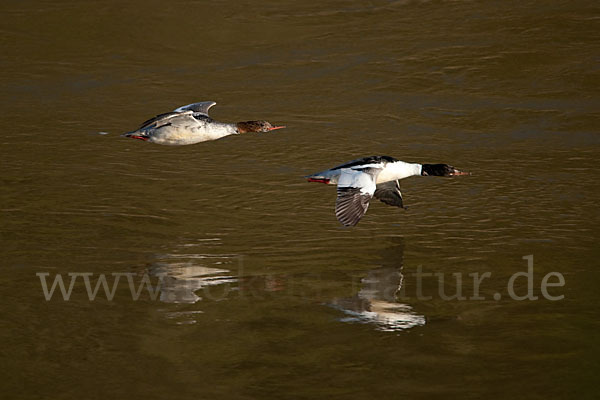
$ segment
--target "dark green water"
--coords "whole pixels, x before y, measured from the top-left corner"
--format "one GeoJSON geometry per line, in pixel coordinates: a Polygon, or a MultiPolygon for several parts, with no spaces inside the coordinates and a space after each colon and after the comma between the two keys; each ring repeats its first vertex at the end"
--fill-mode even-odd
{"type": "MultiPolygon", "coordinates": [[[[597,397],[599,306],[598,198],[600,9],[595,1],[428,1],[316,2],[264,1],[259,3],[195,2],[67,2],[29,1],[0,4],[2,185],[0,193],[2,248],[0,284],[0,394],[4,399],[67,399],[442,398],[504,399],[593,398],[597,397]],[[381,153],[411,162],[446,162],[474,174],[454,179],[415,177],[402,182],[407,212],[374,201],[360,224],[351,230],[340,227],[334,216],[335,188],[304,182],[303,176],[355,158],[381,153]],[[216,100],[211,116],[224,122],[263,118],[289,127],[269,134],[247,135],[184,147],[165,147],[117,137],[149,117],[195,101],[216,100]],[[68,302],[57,291],[46,301],[40,276],[50,285],[59,274],[69,286],[70,274],[87,274],[92,289],[103,273],[111,286],[120,273],[111,302],[101,288],[94,301],[89,301],[83,275],[76,276],[68,302]],[[514,300],[507,290],[512,275],[527,269],[527,255],[533,255],[533,300],[514,300]],[[157,284],[162,278],[162,290],[155,299],[145,290],[134,300],[127,282],[157,284]],[[540,289],[543,277],[555,271],[565,283],[547,290],[562,300],[547,300],[540,289]],[[486,275],[477,295],[471,274],[486,275]],[[446,299],[460,288],[465,299],[446,299]]],[[[526,278],[519,277],[514,286],[517,295],[528,293],[526,278]]]]}

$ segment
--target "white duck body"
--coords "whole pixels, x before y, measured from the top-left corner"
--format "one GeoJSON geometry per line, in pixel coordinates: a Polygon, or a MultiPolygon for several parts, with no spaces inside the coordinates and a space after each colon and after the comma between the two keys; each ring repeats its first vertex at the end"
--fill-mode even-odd
{"type": "MultiPolygon", "coordinates": [[[[416,175],[421,175],[422,169],[422,165],[417,163],[407,163],[388,156],[372,156],[351,161],[322,172],[307,176],[311,180],[334,185],[338,185],[341,176],[345,172],[359,171],[367,169],[374,169],[378,171],[375,184],[379,184],[391,181],[399,180],[416,175]]],[[[349,186],[346,182],[343,186],[349,186]]]]}
{"type": "Polygon", "coordinates": [[[401,180],[412,176],[421,175],[422,171],[422,165],[417,163],[409,163],[401,161],[397,161],[393,162],[387,162],[377,177],[376,184],[384,183],[390,181],[401,180]]]}
{"type": "Polygon", "coordinates": [[[207,117],[205,118],[193,116],[191,112],[186,113],[181,113],[168,120],[164,120],[165,124],[143,130],[145,136],[148,136],[148,141],[153,143],[165,145],[188,145],[222,138],[230,135],[239,134],[235,124],[217,122],[207,117]]]}

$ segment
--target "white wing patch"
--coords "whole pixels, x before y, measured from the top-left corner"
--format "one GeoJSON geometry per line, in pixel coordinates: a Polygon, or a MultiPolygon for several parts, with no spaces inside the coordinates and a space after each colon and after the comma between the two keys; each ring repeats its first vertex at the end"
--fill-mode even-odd
{"type": "Polygon", "coordinates": [[[194,103],[179,107],[173,111],[176,112],[193,111],[194,115],[199,115],[208,116],[208,111],[212,106],[216,105],[217,102],[209,101],[194,103]]]}
{"type": "Polygon", "coordinates": [[[360,188],[361,193],[373,195],[376,188],[376,176],[379,172],[379,170],[372,168],[364,168],[359,169],[345,168],[341,170],[340,177],[338,181],[338,187],[348,188],[346,187],[360,188]]]}

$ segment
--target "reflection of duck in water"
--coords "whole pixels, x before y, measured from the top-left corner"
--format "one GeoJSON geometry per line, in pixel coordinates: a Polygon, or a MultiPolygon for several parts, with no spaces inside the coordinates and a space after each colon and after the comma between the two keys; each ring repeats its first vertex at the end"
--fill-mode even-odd
{"type": "Polygon", "coordinates": [[[241,258],[237,255],[187,254],[172,254],[160,255],[160,261],[152,264],[149,270],[150,275],[160,278],[160,301],[168,303],[195,303],[203,299],[210,300],[223,300],[233,292],[237,292],[247,296],[260,296],[264,292],[273,292],[285,290],[285,277],[253,275],[245,276],[241,274],[240,262],[241,258]],[[222,268],[226,266],[231,269],[222,268]]]}
{"type": "MultiPolygon", "coordinates": [[[[155,263],[151,269],[151,274],[156,276],[161,277],[160,300],[167,303],[194,303],[203,299],[195,293],[210,286],[221,285],[228,283],[233,283],[238,280],[226,269],[210,267],[192,262],[163,262],[155,263]]],[[[220,260],[213,260],[212,264],[218,264],[223,257],[212,257],[220,260]]]]}
{"type": "Polygon", "coordinates": [[[424,316],[416,314],[409,305],[397,302],[397,297],[402,287],[403,279],[402,270],[403,248],[401,244],[392,247],[389,252],[384,253],[383,265],[368,272],[366,277],[361,280],[362,287],[356,295],[348,298],[334,299],[331,305],[347,314],[347,317],[340,319],[345,322],[370,323],[376,324],[378,330],[391,331],[404,330],[412,327],[424,325],[426,321],[424,316]]]}

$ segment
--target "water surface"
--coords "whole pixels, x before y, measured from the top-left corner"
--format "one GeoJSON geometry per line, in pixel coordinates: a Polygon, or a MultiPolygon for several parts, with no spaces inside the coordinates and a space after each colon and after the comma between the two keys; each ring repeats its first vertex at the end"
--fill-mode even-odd
{"type": "MultiPolygon", "coordinates": [[[[229,398],[593,398],[597,391],[598,228],[599,86],[599,6],[593,1],[473,2],[469,1],[273,2],[250,4],[219,2],[62,2],[32,1],[1,4],[2,87],[2,237],[0,386],[6,398],[229,398]],[[374,201],[357,228],[343,229],[334,217],[335,188],[305,182],[301,177],[355,158],[382,153],[411,162],[446,162],[474,174],[457,179],[411,178],[402,183],[406,212],[374,201]],[[195,101],[216,100],[211,116],[222,121],[264,119],[289,127],[269,134],[240,136],[185,147],[165,147],[117,137],[151,116],[195,101]],[[69,302],[58,291],[46,302],[38,273],[52,278],[86,272],[93,288],[103,273],[110,285],[116,275],[122,275],[110,302],[102,291],[90,302],[82,274],[76,279],[69,302]],[[526,255],[534,256],[534,301],[509,299],[506,284],[514,273],[527,270],[526,255]],[[462,277],[463,296],[474,297],[472,274],[491,273],[481,284],[479,300],[444,299],[458,291],[454,273],[462,277]],[[561,301],[546,300],[539,289],[544,275],[558,271],[566,284],[548,290],[561,301]],[[154,284],[163,279],[163,290],[155,299],[144,289],[134,301],[127,279],[138,285],[145,279],[154,284]],[[437,275],[417,280],[418,271],[437,275]],[[439,276],[444,276],[444,293],[439,292],[439,276]]],[[[528,291],[524,277],[515,285],[519,296],[528,291]]]]}

